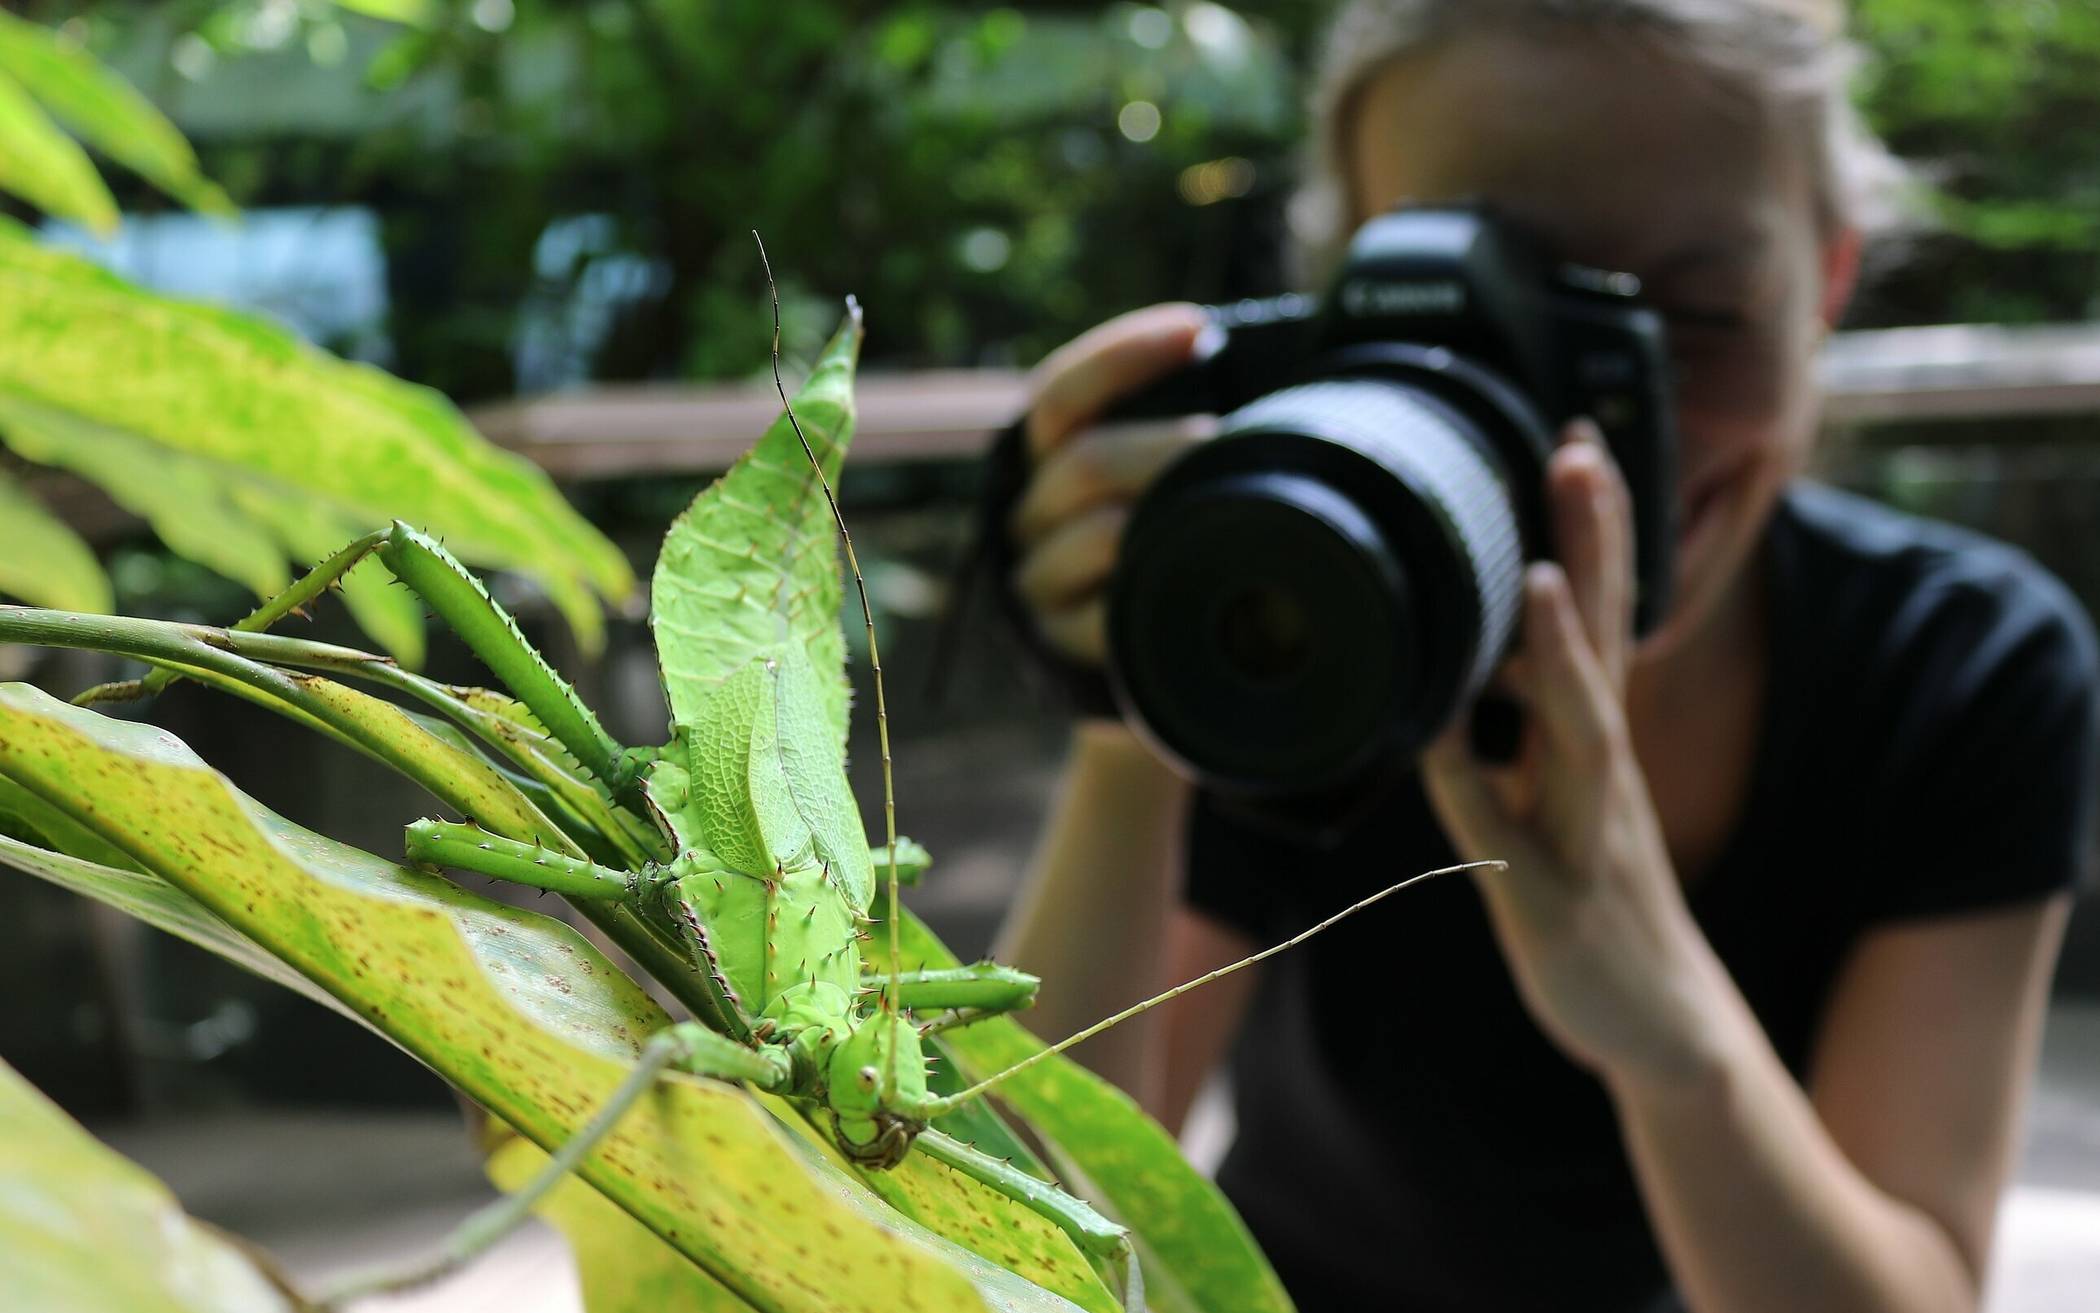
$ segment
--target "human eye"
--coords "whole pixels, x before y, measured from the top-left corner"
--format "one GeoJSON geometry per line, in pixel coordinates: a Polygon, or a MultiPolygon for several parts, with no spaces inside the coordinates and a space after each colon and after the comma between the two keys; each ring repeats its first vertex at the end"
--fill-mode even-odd
{"type": "Polygon", "coordinates": [[[1664,320],[1666,335],[1672,354],[1679,359],[1699,359],[1735,348],[1751,335],[1755,327],[1754,317],[1746,310],[1736,306],[1679,304],[1657,306],[1658,312],[1664,320]]]}

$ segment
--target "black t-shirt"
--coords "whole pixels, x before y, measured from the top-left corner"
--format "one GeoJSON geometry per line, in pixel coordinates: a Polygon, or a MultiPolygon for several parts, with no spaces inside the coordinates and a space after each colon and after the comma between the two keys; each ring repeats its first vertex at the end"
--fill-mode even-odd
{"type": "MultiPolygon", "coordinates": [[[[1790,1069],[1800,1078],[1834,973],[1860,932],[1877,924],[2037,899],[2073,886],[2090,860],[2096,804],[2096,650],[2089,622],[2063,588],[2020,552],[1822,487],[1798,485],[1781,502],[1764,543],[1772,619],[1767,711],[1742,818],[1718,859],[1686,892],[1692,911],[1790,1069]]],[[[1239,1132],[1219,1177],[1306,1313],[1340,1310],[1659,1310],[1677,1307],[1602,1086],[1556,1051],[1524,1012],[1471,882],[1453,876],[1424,883],[1270,962],[1232,1059],[1239,1132]]],[[[1331,848],[1280,839],[1208,797],[1197,801],[1188,847],[1190,905],[1268,943],[1406,875],[1456,860],[1413,777],[1331,848]]]]}

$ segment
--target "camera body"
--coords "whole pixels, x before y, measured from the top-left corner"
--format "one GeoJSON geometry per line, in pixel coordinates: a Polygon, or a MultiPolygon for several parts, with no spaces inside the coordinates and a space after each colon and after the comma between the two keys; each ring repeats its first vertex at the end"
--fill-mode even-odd
{"type": "Polygon", "coordinates": [[[1112,417],[1217,413],[1220,433],[1175,463],[1140,500],[1125,531],[1109,599],[1109,681],[1123,713],[1162,751],[1215,792],[1289,814],[1327,815],[1408,764],[1427,742],[1478,696],[1514,636],[1524,562],[1552,554],[1543,473],[1560,426],[1578,415],[1596,420],[1632,494],[1638,628],[1650,628],[1667,606],[1671,564],[1675,435],[1661,318],[1641,303],[1633,276],[1558,263],[1521,230],[1481,208],[1395,209],[1362,227],[1325,298],[1292,295],[1217,308],[1190,365],[1129,400],[1112,417]]]}

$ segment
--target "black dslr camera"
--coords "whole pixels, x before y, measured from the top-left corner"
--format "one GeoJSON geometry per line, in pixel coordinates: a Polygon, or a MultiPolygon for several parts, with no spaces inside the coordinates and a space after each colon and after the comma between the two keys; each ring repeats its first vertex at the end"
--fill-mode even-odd
{"type": "Polygon", "coordinates": [[[1126,529],[1109,595],[1110,686],[1124,715],[1206,787],[1284,822],[1335,819],[1399,770],[1480,692],[1513,637],[1524,561],[1551,554],[1542,475],[1559,425],[1579,415],[1596,420],[1633,494],[1639,628],[1664,612],[1671,571],[1674,433],[1662,325],[1630,275],[1561,264],[1493,213],[1471,208],[1403,208],[1373,219],[1355,237],[1334,288],[1323,300],[1291,295],[1219,308],[1194,363],[1122,405],[1111,418],[1215,412],[1221,432],[1175,463],[1140,500],[1126,529]]]}

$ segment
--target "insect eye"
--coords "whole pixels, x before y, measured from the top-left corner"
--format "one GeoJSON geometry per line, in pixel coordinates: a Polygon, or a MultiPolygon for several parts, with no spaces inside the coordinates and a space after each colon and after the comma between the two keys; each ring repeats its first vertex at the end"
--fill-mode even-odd
{"type": "Polygon", "coordinates": [[[873,1066],[865,1066],[858,1071],[858,1079],[862,1086],[870,1091],[874,1090],[877,1080],[877,1069],[873,1066]]]}

